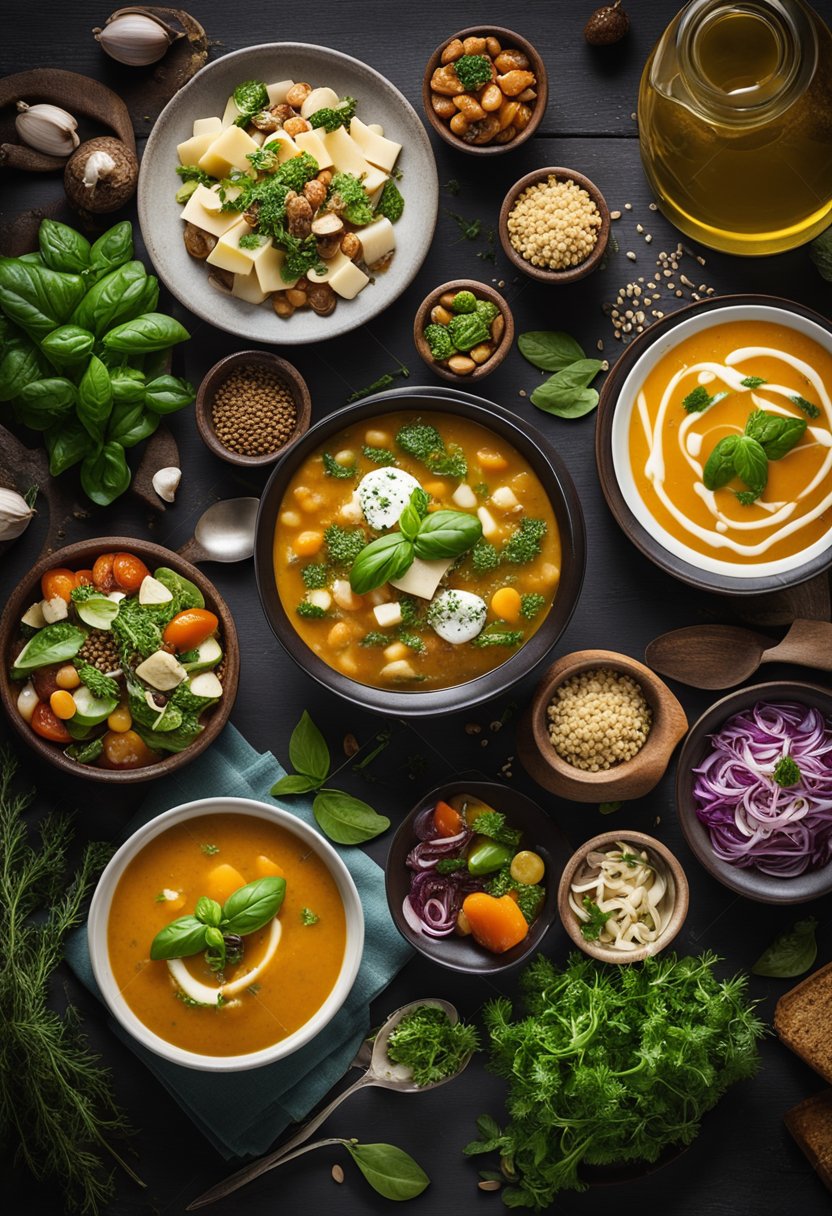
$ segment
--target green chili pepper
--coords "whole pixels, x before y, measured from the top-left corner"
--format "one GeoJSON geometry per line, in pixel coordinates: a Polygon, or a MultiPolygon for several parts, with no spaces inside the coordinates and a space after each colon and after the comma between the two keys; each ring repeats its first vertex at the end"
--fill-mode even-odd
{"type": "Polygon", "coordinates": [[[497,843],[486,837],[477,837],[468,855],[467,864],[469,873],[474,876],[480,876],[492,873],[509,864],[514,854],[514,850],[509,847],[497,843]]]}

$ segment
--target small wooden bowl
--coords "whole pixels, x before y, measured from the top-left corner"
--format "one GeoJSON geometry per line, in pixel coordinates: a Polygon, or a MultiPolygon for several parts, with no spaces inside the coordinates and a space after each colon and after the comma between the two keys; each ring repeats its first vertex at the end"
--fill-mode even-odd
{"type": "Polygon", "coordinates": [[[413,336],[417,351],[427,366],[438,376],[448,381],[459,384],[479,380],[491,374],[505,358],[511,348],[514,337],[514,317],[504,298],[489,285],[474,280],[458,279],[441,285],[428,294],[421,304],[414,319],[413,336]],[[499,308],[505,324],[504,333],[493,354],[485,363],[477,366],[474,371],[466,375],[459,374],[433,359],[429,346],[424,336],[424,329],[429,322],[431,309],[439,303],[440,298],[445,292],[469,290],[478,297],[491,301],[499,308]]]}
{"type": "Polygon", "coordinates": [[[554,794],[577,802],[588,803],[617,800],[629,801],[643,796],[655,787],[667,769],[673,750],[689,728],[684,709],[667,686],[647,667],[629,656],[604,650],[584,650],[561,657],[546,673],[535,691],[532,701],[518,728],[517,751],[524,768],[536,782],[554,794]],[[608,668],[631,677],[639,684],[652,711],[653,722],[645,744],[633,758],[604,771],[592,772],[582,770],[570,764],[558,755],[549,737],[547,709],[558,686],[571,676],[597,668],[608,668]]]}
{"type": "Polygon", "coordinates": [[[561,874],[558,891],[558,914],[566,933],[582,951],[594,958],[605,963],[622,964],[642,961],[666,948],[679,932],[686,917],[689,904],[689,885],[684,871],[678,860],[659,840],[637,831],[620,830],[601,833],[585,843],[574,853],[561,874]],[[666,926],[656,942],[646,944],[631,951],[624,952],[598,942],[587,940],[581,932],[580,923],[569,903],[570,886],[589,853],[613,848],[619,841],[652,854],[664,865],[672,898],[672,910],[666,926]]]}
{"type": "Polygon", "coordinates": [[[434,131],[451,147],[472,155],[495,155],[508,152],[518,147],[532,136],[542,120],[548,99],[548,75],[543,59],[531,43],[513,31],[504,27],[476,25],[466,28],[446,38],[433,53],[428,62],[422,85],[423,107],[427,118],[434,131]],[[431,79],[435,70],[441,66],[441,54],[445,47],[455,38],[463,40],[469,36],[494,36],[499,40],[504,49],[516,49],[524,53],[530,61],[530,68],[535,75],[537,96],[533,103],[531,118],[525,129],[508,143],[477,146],[466,143],[451,131],[449,124],[434,112],[431,102],[431,79]]]}
{"type": "Polygon", "coordinates": [[[561,167],[549,167],[532,171],[523,177],[510,188],[503,201],[499,215],[498,228],[501,245],[507,257],[517,268],[530,277],[542,282],[552,284],[565,284],[574,282],[586,276],[598,266],[606,251],[610,230],[610,212],[604,196],[592,181],[577,171],[561,167]],[[593,250],[581,263],[563,270],[554,270],[536,266],[521,255],[512,245],[508,230],[508,218],[520,194],[528,187],[545,180],[551,176],[564,180],[571,180],[584,189],[595,203],[602,221],[593,250]]]}
{"type": "Polygon", "coordinates": [[[311,397],[305,380],[293,365],[273,353],[256,350],[243,350],[223,358],[211,367],[202,380],[197,393],[195,405],[195,416],[200,435],[207,447],[223,460],[242,467],[258,467],[271,465],[280,457],[308,430],[311,419],[311,397]],[[297,413],[296,425],[291,437],[273,452],[253,456],[245,455],[232,451],[221,442],[216,433],[212,417],[212,406],[217,390],[233,371],[241,367],[262,367],[277,374],[292,394],[297,413]]]}
{"type": "Polygon", "coordinates": [[[133,537],[98,537],[75,543],[41,558],[10,595],[0,620],[0,700],[10,722],[21,738],[41,760],[71,776],[113,785],[145,782],[165,777],[188,764],[208,748],[228,721],[237,694],[240,664],[238,639],[232,613],[212,582],[196,567],[176,553],[156,544],[133,537]],[[41,598],[40,579],[51,568],[91,569],[100,554],[121,551],[134,553],[150,568],[166,566],[193,582],[204,595],[206,606],[219,617],[224,658],[223,695],[217,707],[203,717],[204,729],[194,742],[180,752],[171,754],[156,764],[137,769],[118,771],[78,763],[65,756],[61,745],[49,742],[36,735],[16,710],[20,685],[9,678],[9,655],[12,642],[18,632],[21,616],[34,601],[41,598]]]}

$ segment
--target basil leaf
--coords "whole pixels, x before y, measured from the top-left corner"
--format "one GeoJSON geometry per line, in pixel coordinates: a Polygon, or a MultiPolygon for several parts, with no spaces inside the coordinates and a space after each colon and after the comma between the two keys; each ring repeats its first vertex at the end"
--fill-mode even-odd
{"type": "Polygon", "coordinates": [[[169,568],[159,567],[154,572],[154,577],[170,590],[172,594],[179,602],[179,610],[190,608],[205,608],[204,596],[200,590],[193,582],[169,568]]]}
{"type": "Polygon", "coordinates": [[[222,907],[216,900],[203,896],[197,902],[195,908],[195,918],[207,926],[219,927],[222,920],[222,907]]]}
{"type": "Polygon", "coordinates": [[[289,758],[294,769],[304,777],[314,779],[316,783],[314,789],[323,784],[329,774],[331,762],[329,749],[322,734],[311,718],[307,711],[304,711],[298,724],[292,732],[289,745],[289,758]]]}
{"type": "Polygon", "coordinates": [[[106,438],[119,443],[125,448],[131,448],[146,439],[156,431],[161,420],[159,415],[146,410],[143,403],[115,402],[107,426],[106,438]]]}
{"type": "Polygon", "coordinates": [[[120,402],[144,405],[145,391],[145,377],[143,372],[129,367],[116,367],[111,371],[110,376],[114,402],[120,402]]]}
{"type": "Polygon", "coordinates": [[[15,659],[11,674],[13,679],[24,678],[29,672],[51,664],[66,662],[75,657],[87,638],[87,630],[65,621],[61,621],[45,626],[32,636],[15,659]]]}
{"type": "Polygon", "coordinates": [[[46,218],[40,224],[38,236],[40,253],[46,266],[53,270],[81,274],[89,267],[91,256],[91,245],[82,234],[69,226],[50,219],[46,218]]]}
{"type": "Polygon", "coordinates": [[[767,484],[768,462],[765,451],[758,441],[746,435],[742,435],[738,437],[733,457],[734,467],[738,476],[753,492],[760,496],[767,484]]]}
{"type": "Polygon", "coordinates": [[[190,335],[178,321],[171,317],[159,313],[151,312],[124,323],[106,333],[102,340],[106,348],[127,353],[141,353],[162,350],[177,343],[187,340],[190,335]]]}
{"type": "Polygon", "coordinates": [[[72,314],[71,322],[94,333],[99,340],[116,322],[125,318],[127,313],[142,295],[147,278],[145,268],[140,261],[134,260],[101,277],[86,293],[72,314]]]}
{"type": "Polygon", "coordinates": [[[84,294],[85,286],[81,276],[62,273],[12,258],[0,258],[0,306],[9,318],[38,340],[66,321],[84,294]]]}
{"type": "Polygon", "coordinates": [[[412,564],[414,556],[414,545],[403,537],[399,531],[379,537],[363,548],[357,557],[350,571],[350,585],[355,594],[363,594],[381,586],[386,582],[402,575],[412,564]]]}
{"type": "Polygon", "coordinates": [[[556,372],[576,362],[585,358],[584,352],[577,341],[568,334],[560,331],[533,331],[522,334],[518,337],[518,347],[521,353],[528,361],[541,370],[556,372]]]}
{"type": "Polygon", "coordinates": [[[412,492],[409,502],[403,511],[399,519],[399,530],[406,540],[412,541],[419,531],[422,521],[426,515],[429,497],[420,487],[412,492]]]}
{"type": "Polygon", "coordinates": [[[75,418],[49,428],[43,434],[49,457],[49,470],[51,475],[57,477],[89,454],[92,442],[86,430],[75,418]]]}
{"type": "Polygon", "coordinates": [[[153,939],[150,949],[150,959],[157,960],[189,957],[199,953],[205,948],[207,927],[192,914],[170,922],[153,939]]]}
{"type": "Polygon", "coordinates": [[[321,782],[315,778],[299,774],[287,774],[276,782],[269,792],[274,796],[299,794],[309,792],[320,787],[321,782]]]}
{"type": "Polygon", "coordinates": [[[347,845],[360,844],[376,837],[389,828],[390,820],[374,811],[368,804],[342,791],[324,789],[317,794],[313,803],[313,814],[319,826],[326,836],[337,843],[347,845]]]}
{"type": "Polygon", "coordinates": [[[189,405],[195,400],[195,390],[191,382],[169,375],[163,375],[149,382],[146,388],[145,403],[148,409],[157,414],[169,414],[189,405]]]}
{"type": "Polygon", "coordinates": [[[733,459],[739,436],[729,435],[718,441],[705,464],[703,474],[703,481],[706,488],[713,491],[727,484],[735,476],[735,471],[733,459]]]}
{"type": "Polygon", "coordinates": [[[763,410],[755,410],[749,416],[745,429],[745,434],[754,439],[762,446],[768,459],[779,459],[794,447],[804,435],[808,425],[805,419],[776,415],[763,410]]]}
{"type": "Polygon", "coordinates": [[[25,386],[14,406],[15,416],[19,421],[35,430],[44,431],[65,418],[72,413],[77,397],[76,388],[70,380],[60,377],[53,377],[34,381],[25,386]]]}
{"type": "Polygon", "coordinates": [[[95,241],[91,248],[90,269],[99,278],[131,260],[134,252],[132,233],[132,224],[128,221],[122,221],[111,228],[95,241]]]}
{"type": "Polygon", "coordinates": [[[532,392],[530,399],[535,406],[547,412],[566,418],[580,417],[592,411],[598,405],[598,393],[587,387],[601,369],[601,361],[594,359],[582,359],[556,373],[532,392]]]}
{"type": "Polygon", "coordinates": [[[243,936],[255,932],[267,924],[278,912],[285,898],[286,882],[283,877],[269,876],[254,881],[236,890],[225,903],[222,910],[222,926],[224,932],[243,936]]]}
{"type": "Polygon", "coordinates": [[[792,978],[801,975],[810,969],[816,960],[818,951],[815,933],[817,922],[814,916],[795,924],[790,931],[779,934],[772,943],[763,953],[751,969],[753,974],[777,978],[792,978]]]}
{"type": "Polygon", "coordinates": [[[420,1195],[430,1183],[430,1179],[414,1159],[401,1149],[393,1145],[381,1143],[363,1145],[345,1141],[344,1144],[356,1164],[372,1188],[385,1198],[396,1201],[405,1201],[420,1195]]]}
{"type": "Polygon", "coordinates": [[[456,557],[470,549],[482,537],[482,525],[477,516],[462,512],[450,510],[439,510],[424,518],[413,545],[416,556],[427,560],[456,557]]]}
{"type": "Polygon", "coordinates": [[[95,442],[103,440],[107,423],[112,409],[113,398],[109,372],[99,358],[92,356],[78,387],[78,398],[77,413],[80,421],[95,442]]]}
{"type": "Polygon", "coordinates": [[[30,337],[13,325],[5,317],[0,317],[3,327],[0,335],[0,401],[10,401],[17,397],[27,384],[49,374],[51,369],[30,337]]]}
{"type": "Polygon", "coordinates": [[[131,479],[131,473],[121,444],[114,441],[108,441],[96,452],[86,457],[82,462],[80,474],[82,487],[90,499],[98,505],[107,506],[127,490],[131,479]]]}
{"type": "Polygon", "coordinates": [[[89,331],[77,325],[68,324],[55,329],[42,340],[41,349],[50,359],[60,363],[76,363],[90,356],[94,348],[95,336],[89,331]]]}

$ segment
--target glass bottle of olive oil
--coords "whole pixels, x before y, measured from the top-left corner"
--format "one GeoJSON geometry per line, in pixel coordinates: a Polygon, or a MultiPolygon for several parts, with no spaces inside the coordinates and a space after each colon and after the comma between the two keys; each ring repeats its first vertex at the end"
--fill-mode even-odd
{"type": "Polygon", "coordinates": [[[681,231],[713,248],[745,255],[777,253],[809,241],[832,222],[832,33],[804,0],[692,0],[671,23],[647,60],[641,82],[638,112],[642,162],[660,208],[681,231]]]}

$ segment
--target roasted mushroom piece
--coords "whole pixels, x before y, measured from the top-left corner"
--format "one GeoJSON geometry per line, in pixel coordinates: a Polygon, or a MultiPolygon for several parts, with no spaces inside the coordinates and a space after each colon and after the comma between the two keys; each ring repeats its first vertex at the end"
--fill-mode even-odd
{"type": "Polygon", "coordinates": [[[287,195],[285,204],[286,208],[287,227],[290,235],[303,240],[310,235],[312,230],[313,210],[309,202],[304,196],[291,192],[287,195]]]}
{"type": "Polygon", "coordinates": [[[184,243],[188,253],[197,260],[205,260],[217,244],[217,238],[211,234],[190,222],[186,222],[183,234],[184,243]]]}
{"type": "Polygon", "coordinates": [[[329,316],[335,308],[337,301],[335,293],[328,283],[313,284],[309,286],[307,293],[308,302],[315,313],[321,316],[329,316]]]}

